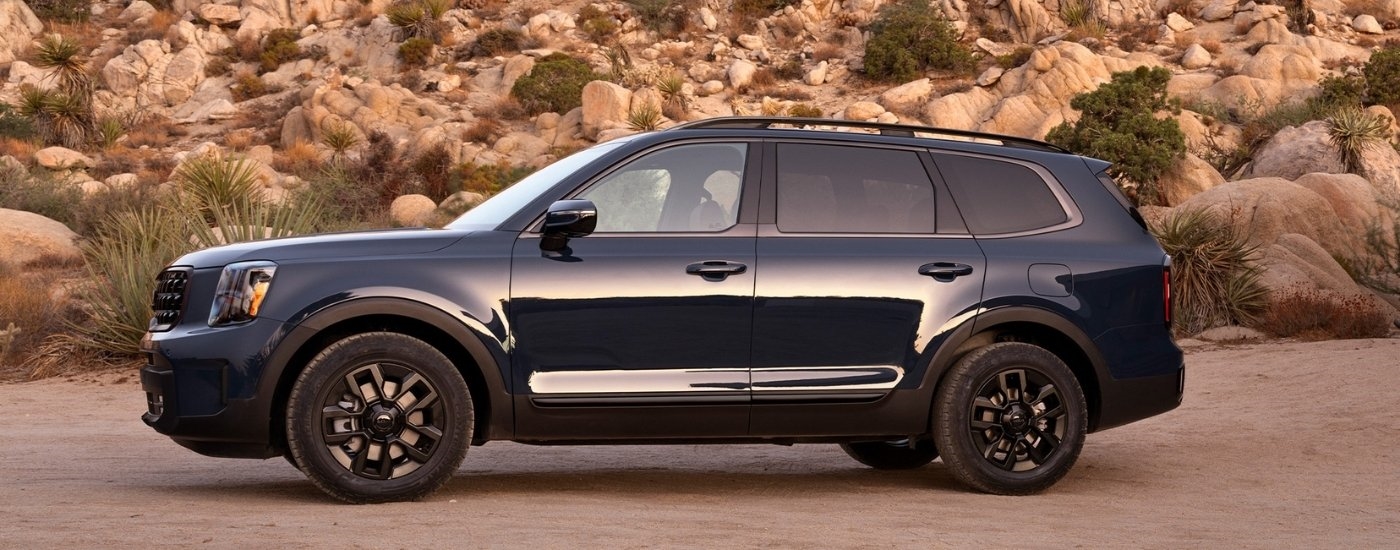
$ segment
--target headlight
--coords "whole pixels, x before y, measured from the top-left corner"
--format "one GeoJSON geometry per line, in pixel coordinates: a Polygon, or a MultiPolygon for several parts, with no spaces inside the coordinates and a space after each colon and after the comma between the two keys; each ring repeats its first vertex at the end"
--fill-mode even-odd
{"type": "Polygon", "coordinates": [[[261,304],[270,287],[277,267],[275,263],[268,261],[251,261],[229,264],[224,268],[217,287],[208,322],[209,326],[222,326],[249,322],[257,317],[261,304]]]}

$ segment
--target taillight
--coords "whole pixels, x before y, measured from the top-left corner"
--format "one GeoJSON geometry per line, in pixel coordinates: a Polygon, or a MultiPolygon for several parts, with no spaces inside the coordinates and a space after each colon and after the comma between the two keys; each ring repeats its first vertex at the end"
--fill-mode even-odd
{"type": "Polygon", "coordinates": [[[1173,313],[1171,289],[1171,271],[1170,260],[1168,257],[1168,263],[1163,266],[1162,277],[1162,290],[1164,310],[1164,317],[1165,325],[1168,330],[1172,329],[1173,319],[1173,313]]]}

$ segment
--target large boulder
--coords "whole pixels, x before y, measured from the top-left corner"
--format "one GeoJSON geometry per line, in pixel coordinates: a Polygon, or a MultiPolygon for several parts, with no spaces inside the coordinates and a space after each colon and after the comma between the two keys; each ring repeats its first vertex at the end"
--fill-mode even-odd
{"type": "Polygon", "coordinates": [[[1213,166],[1193,154],[1188,153],[1181,158],[1158,181],[1168,206],[1173,206],[1181,204],[1196,195],[1223,183],[1225,179],[1213,166]]]}
{"type": "Polygon", "coordinates": [[[23,0],[0,0],[0,68],[8,67],[29,44],[31,40],[43,30],[42,23],[23,0]]]}
{"type": "Polygon", "coordinates": [[[75,241],[79,236],[62,223],[32,212],[7,209],[0,209],[0,260],[18,266],[45,256],[66,259],[81,258],[81,252],[75,241]]]}
{"type": "Polygon", "coordinates": [[[53,170],[85,169],[95,166],[94,160],[78,151],[56,146],[38,150],[34,155],[35,160],[40,166],[53,170]]]}
{"type": "Polygon", "coordinates": [[[396,226],[411,227],[424,226],[431,220],[437,208],[437,204],[429,197],[418,194],[398,196],[390,205],[390,218],[396,226]]]}
{"type": "Polygon", "coordinates": [[[1341,161],[1339,150],[1330,142],[1328,122],[1323,121],[1311,121],[1301,126],[1284,128],[1278,132],[1256,151],[1251,164],[1246,174],[1251,177],[1273,176],[1291,180],[1312,172],[1333,173],[1342,173],[1346,171],[1341,161]]]}
{"type": "Polygon", "coordinates": [[[915,112],[927,102],[933,91],[933,86],[929,78],[923,78],[894,87],[882,93],[879,97],[879,102],[886,110],[901,113],[908,113],[915,112]]]}
{"type": "Polygon", "coordinates": [[[611,82],[596,80],[585,85],[582,91],[582,117],[581,126],[585,139],[596,139],[600,131],[627,118],[631,102],[632,91],[611,82]]]}

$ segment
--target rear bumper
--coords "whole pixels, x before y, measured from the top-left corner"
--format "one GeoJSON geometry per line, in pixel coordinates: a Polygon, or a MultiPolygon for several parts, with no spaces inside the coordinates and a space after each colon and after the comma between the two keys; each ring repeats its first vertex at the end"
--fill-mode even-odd
{"type": "Polygon", "coordinates": [[[1095,432],[1126,424],[1160,414],[1176,408],[1181,404],[1184,392],[1185,374],[1184,361],[1180,361],[1175,372],[1162,375],[1110,380],[1101,383],[1100,392],[1100,412],[1095,432]]]}

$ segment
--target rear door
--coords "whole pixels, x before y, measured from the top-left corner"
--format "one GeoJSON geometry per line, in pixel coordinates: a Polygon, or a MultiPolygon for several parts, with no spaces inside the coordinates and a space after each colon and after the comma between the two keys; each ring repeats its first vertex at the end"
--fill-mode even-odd
{"type": "Polygon", "coordinates": [[[753,407],[750,434],[764,436],[913,434],[927,429],[928,398],[915,396],[930,357],[952,327],[974,314],[980,301],[986,263],[977,242],[971,238],[924,150],[795,141],[768,144],[772,163],[766,164],[757,253],[761,269],[756,280],[752,369],[753,407]]]}

